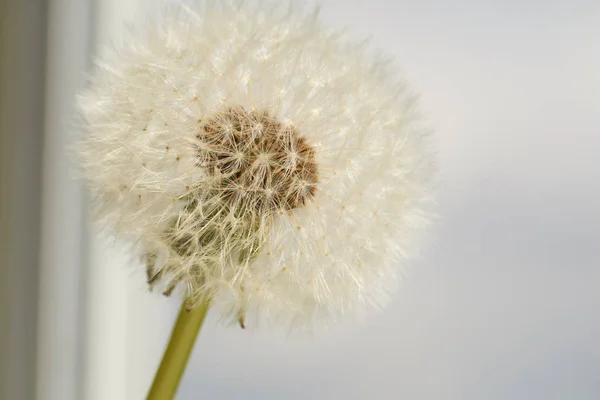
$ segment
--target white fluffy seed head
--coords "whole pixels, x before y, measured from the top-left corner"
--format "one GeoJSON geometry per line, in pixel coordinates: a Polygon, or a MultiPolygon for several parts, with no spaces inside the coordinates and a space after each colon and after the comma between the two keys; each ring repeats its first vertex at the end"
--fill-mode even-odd
{"type": "Polygon", "coordinates": [[[200,1],[192,6],[176,4],[164,9],[154,21],[145,20],[122,45],[104,54],[91,75],[91,84],[78,99],[86,136],[76,145],[83,174],[91,188],[96,216],[121,239],[130,242],[147,267],[149,284],[168,292],[181,286],[190,305],[208,297],[224,314],[243,323],[247,315],[298,327],[307,326],[318,316],[356,315],[371,307],[381,305],[395,286],[395,270],[416,253],[415,239],[429,220],[427,209],[432,172],[428,137],[416,114],[413,97],[384,62],[368,55],[360,46],[349,43],[339,34],[323,29],[316,20],[275,3],[262,2],[258,4],[200,1]]]}

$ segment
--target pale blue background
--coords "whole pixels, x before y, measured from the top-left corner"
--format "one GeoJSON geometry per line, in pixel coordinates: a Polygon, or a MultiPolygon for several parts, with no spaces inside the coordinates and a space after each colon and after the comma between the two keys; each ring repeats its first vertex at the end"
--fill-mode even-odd
{"type": "Polygon", "coordinates": [[[179,395],[180,399],[433,399],[437,400],[524,399],[600,399],[600,253],[597,242],[600,237],[600,165],[600,3],[593,1],[396,1],[387,0],[351,1],[323,1],[322,22],[332,26],[350,25],[357,36],[372,36],[375,45],[395,57],[415,87],[422,93],[422,101],[437,131],[443,182],[439,199],[443,222],[435,229],[436,242],[428,244],[426,259],[412,269],[392,305],[360,326],[316,338],[286,338],[273,334],[221,328],[213,315],[204,328],[179,395]]]}

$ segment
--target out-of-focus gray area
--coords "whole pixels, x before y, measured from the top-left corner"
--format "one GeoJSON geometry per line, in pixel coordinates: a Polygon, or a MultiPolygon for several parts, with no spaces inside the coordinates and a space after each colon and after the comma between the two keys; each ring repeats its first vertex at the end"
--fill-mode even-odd
{"type": "Polygon", "coordinates": [[[597,204],[600,193],[600,3],[592,1],[397,1],[324,1],[321,17],[326,24],[352,27],[357,36],[372,34],[373,44],[394,55],[414,88],[422,93],[422,103],[437,132],[442,182],[438,206],[443,218],[421,261],[412,268],[390,307],[359,325],[312,338],[220,328],[213,314],[204,327],[180,392],[180,399],[410,399],[463,400],[600,399],[600,290],[600,211],[597,204]]]}
{"type": "Polygon", "coordinates": [[[0,399],[34,399],[38,270],[38,258],[40,219],[42,133],[43,119],[43,101],[46,25],[45,0],[1,0],[0,5],[0,399]]]}

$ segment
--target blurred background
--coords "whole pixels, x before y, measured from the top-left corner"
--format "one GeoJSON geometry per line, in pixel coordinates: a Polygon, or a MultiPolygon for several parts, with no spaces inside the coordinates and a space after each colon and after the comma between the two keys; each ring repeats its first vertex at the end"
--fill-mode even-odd
{"type": "MultiPolygon", "coordinates": [[[[594,0],[484,0],[480,1],[408,0],[322,0],[322,23],[336,27],[350,26],[355,37],[371,37],[374,46],[393,56],[416,90],[437,134],[441,180],[439,202],[442,218],[422,258],[408,272],[391,306],[357,326],[342,326],[327,334],[286,336],[276,333],[224,327],[209,313],[179,392],[179,399],[437,399],[441,400],[486,399],[600,399],[600,208],[600,3],[594,0]]],[[[158,364],[178,307],[177,300],[146,293],[143,269],[129,264],[125,253],[98,238],[87,223],[86,199],[78,183],[72,179],[65,149],[79,133],[71,127],[74,95],[85,85],[85,74],[97,49],[118,37],[124,23],[142,8],[159,3],[136,0],[0,0],[0,32],[0,208],[0,399],[127,400],[143,398],[158,364]]]]}

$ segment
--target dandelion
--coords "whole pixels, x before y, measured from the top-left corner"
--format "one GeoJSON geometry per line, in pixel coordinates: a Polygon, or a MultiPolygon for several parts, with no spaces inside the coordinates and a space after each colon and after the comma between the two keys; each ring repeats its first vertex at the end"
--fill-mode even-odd
{"type": "Polygon", "coordinates": [[[370,54],[363,44],[353,44],[340,33],[324,29],[316,16],[273,2],[198,1],[190,6],[175,3],[134,29],[122,45],[109,51],[96,63],[89,88],[80,96],[79,103],[86,135],[77,147],[83,174],[92,191],[96,217],[120,239],[135,244],[135,252],[146,265],[149,285],[167,294],[182,287],[187,309],[203,308],[208,302],[228,319],[247,326],[248,318],[298,328],[310,326],[314,321],[361,315],[365,310],[382,305],[395,285],[395,271],[414,255],[420,231],[427,225],[431,166],[428,134],[420,122],[414,97],[385,60],[370,54]]]}

